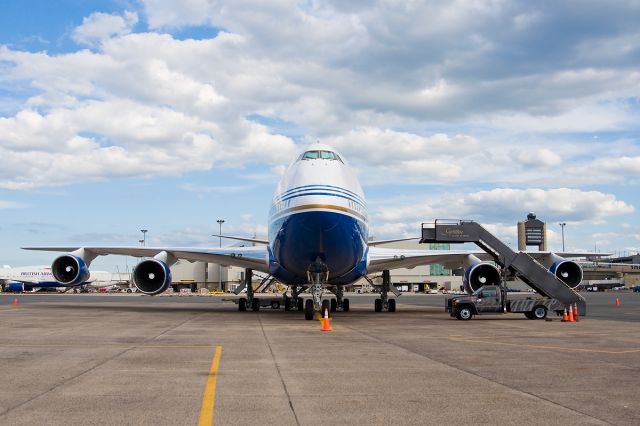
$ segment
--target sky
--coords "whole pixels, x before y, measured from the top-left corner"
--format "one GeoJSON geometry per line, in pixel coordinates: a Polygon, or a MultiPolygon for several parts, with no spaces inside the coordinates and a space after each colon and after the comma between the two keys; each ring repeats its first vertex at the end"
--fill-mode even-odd
{"type": "MultiPolygon", "coordinates": [[[[367,198],[372,236],[377,239],[419,236],[420,224],[440,217],[477,220],[511,245],[516,247],[516,223],[532,211],[548,224],[548,246],[561,251],[563,222],[566,251],[598,251],[617,254],[636,253],[640,247],[640,1],[408,1],[182,0],[42,1],[0,2],[0,263],[16,266],[50,263],[54,254],[19,250],[30,245],[138,245],[144,228],[148,245],[218,247],[218,219],[224,219],[223,233],[244,236],[265,235],[269,204],[281,173],[304,145],[317,140],[335,146],[356,168],[367,198]]],[[[107,269],[123,268],[132,259],[95,260],[94,265],[107,269]]]]}

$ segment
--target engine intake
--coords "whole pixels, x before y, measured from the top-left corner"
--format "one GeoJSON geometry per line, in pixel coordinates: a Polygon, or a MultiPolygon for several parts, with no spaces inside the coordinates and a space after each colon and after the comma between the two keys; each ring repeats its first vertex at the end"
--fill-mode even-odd
{"type": "Polygon", "coordinates": [[[501,281],[501,277],[500,270],[494,265],[490,263],[481,261],[475,256],[471,255],[467,259],[466,263],[471,265],[465,270],[463,278],[463,285],[466,292],[470,294],[485,285],[500,285],[501,281]]]}
{"type": "Polygon", "coordinates": [[[170,285],[172,280],[171,276],[171,272],[167,264],[157,259],[147,259],[138,264],[133,271],[133,280],[135,285],[140,292],[149,295],[155,295],[164,292],[170,285]]]}
{"type": "Polygon", "coordinates": [[[51,267],[53,276],[59,283],[68,286],[72,286],[79,285],[86,281],[90,276],[89,270],[85,262],[82,258],[69,254],[63,255],[54,260],[51,267]]]}
{"type": "Polygon", "coordinates": [[[566,284],[572,289],[578,286],[582,282],[583,276],[583,271],[580,265],[576,262],[562,259],[555,262],[550,266],[549,271],[566,284]]]}

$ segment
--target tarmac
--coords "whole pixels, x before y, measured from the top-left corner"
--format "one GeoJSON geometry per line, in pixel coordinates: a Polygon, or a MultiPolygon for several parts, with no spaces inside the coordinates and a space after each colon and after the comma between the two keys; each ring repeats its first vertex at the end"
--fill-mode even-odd
{"type": "Polygon", "coordinates": [[[0,425],[194,424],[365,425],[388,424],[487,424],[640,425],[640,292],[585,293],[589,314],[577,323],[526,320],[522,314],[477,317],[464,323],[445,314],[443,295],[402,295],[398,300],[398,313],[373,313],[373,297],[350,295],[351,312],[334,314],[331,332],[320,332],[320,321],[305,321],[301,312],[265,309],[258,312],[237,312],[237,306],[218,296],[157,297],[101,294],[58,294],[0,295],[0,425]]]}

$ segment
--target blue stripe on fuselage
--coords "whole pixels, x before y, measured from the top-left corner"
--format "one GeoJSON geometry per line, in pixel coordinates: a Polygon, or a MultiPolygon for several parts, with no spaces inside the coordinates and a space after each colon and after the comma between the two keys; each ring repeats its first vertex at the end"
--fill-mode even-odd
{"type": "Polygon", "coordinates": [[[329,268],[329,284],[345,284],[353,282],[364,273],[362,263],[366,252],[368,231],[366,223],[351,216],[335,212],[319,211],[310,211],[292,214],[276,220],[270,224],[270,235],[272,259],[270,273],[276,278],[286,284],[307,284],[307,271],[309,266],[318,256],[329,268]]]}

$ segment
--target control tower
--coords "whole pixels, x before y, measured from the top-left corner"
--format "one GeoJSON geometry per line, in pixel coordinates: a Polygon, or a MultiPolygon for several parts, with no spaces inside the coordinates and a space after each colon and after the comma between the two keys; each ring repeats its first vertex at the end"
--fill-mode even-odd
{"type": "Polygon", "coordinates": [[[517,226],[518,238],[518,251],[526,251],[526,246],[537,246],[539,251],[547,251],[546,230],[546,223],[536,218],[535,213],[531,212],[527,215],[527,220],[523,222],[518,222],[517,226]]]}

